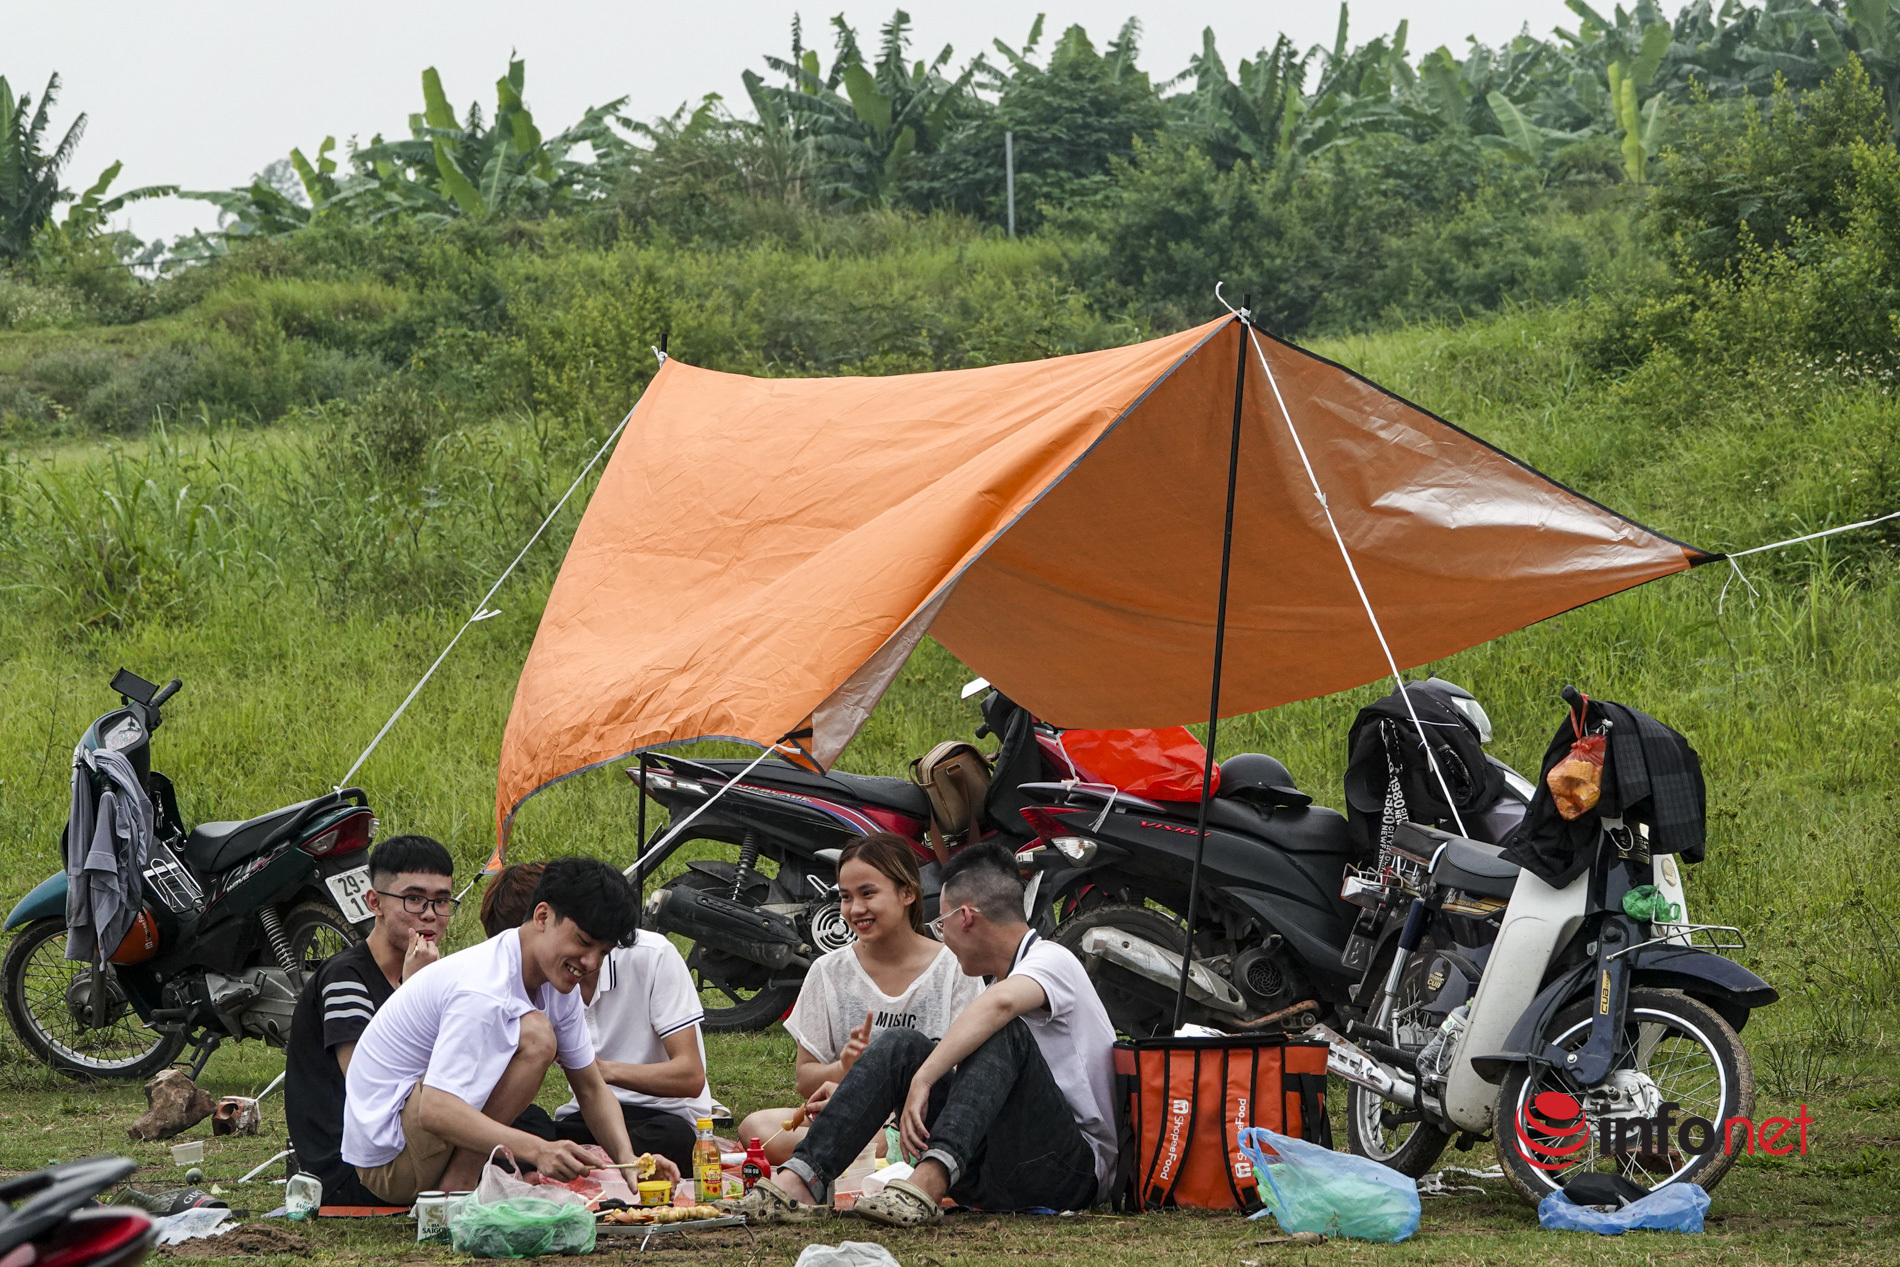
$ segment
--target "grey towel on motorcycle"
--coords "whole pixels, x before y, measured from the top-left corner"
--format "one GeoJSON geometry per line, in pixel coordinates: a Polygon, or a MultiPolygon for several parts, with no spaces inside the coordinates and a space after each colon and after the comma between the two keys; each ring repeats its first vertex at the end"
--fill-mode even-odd
{"type": "Polygon", "coordinates": [[[1561,818],[1543,777],[1566,755],[1578,735],[1569,716],[1560,724],[1547,749],[1525,821],[1508,842],[1503,857],[1560,888],[1587,868],[1604,817],[1648,825],[1651,854],[1679,853],[1690,864],[1703,860],[1706,840],[1706,793],[1699,756],[1681,734],[1637,709],[1604,700],[1585,699],[1568,686],[1563,697],[1572,710],[1584,706],[1581,724],[1586,734],[1607,721],[1609,739],[1602,794],[1595,808],[1572,822],[1561,818]]]}
{"type": "Polygon", "coordinates": [[[64,838],[65,869],[68,881],[66,959],[91,961],[110,956],[123,941],[143,904],[142,874],[152,842],[154,809],[131,763],[118,751],[102,748],[94,752],[78,754],[74,762],[71,811],[64,838]],[[95,794],[92,773],[96,772],[105,786],[95,794]]]}

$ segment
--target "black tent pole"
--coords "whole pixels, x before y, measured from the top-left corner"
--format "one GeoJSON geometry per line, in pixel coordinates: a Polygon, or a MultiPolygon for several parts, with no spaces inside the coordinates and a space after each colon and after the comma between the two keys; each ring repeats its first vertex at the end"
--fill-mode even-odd
{"type": "MultiPolygon", "coordinates": [[[[1181,1028],[1193,956],[1193,931],[1197,914],[1198,894],[1207,834],[1208,804],[1215,774],[1217,737],[1237,481],[1248,342],[1246,317],[1238,318],[1240,336],[1231,433],[1212,670],[1212,680],[1206,743],[1206,757],[1198,813],[1196,846],[1190,880],[1185,929],[1186,937],[1171,1033],[1181,1028]]],[[[1243,300],[1243,314],[1250,306],[1250,296],[1243,300]]]]}

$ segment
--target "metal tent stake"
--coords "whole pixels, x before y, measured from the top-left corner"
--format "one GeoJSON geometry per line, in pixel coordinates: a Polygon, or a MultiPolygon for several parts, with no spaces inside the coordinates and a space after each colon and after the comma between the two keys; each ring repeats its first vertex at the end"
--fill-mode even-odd
{"type": "Polygon", "coordinates": [[[1218,724],[1238,468],[1247,356],[1247,314],[1250,308],[1250,296],[1244,299],[1239,320],[1238,356],[1231,433],[1212,669],[1211,693],[1206,743],[1206,757],[1198,811],[1195,853],[1190,882],[1180,980],[1170,1033],[1178,1031],[1182,1024],[1194,950],[1192,936],[1197,912],[1199,887],[1207,835],[1208,807],[1216,765],[1215,755],[1218,724]]]}

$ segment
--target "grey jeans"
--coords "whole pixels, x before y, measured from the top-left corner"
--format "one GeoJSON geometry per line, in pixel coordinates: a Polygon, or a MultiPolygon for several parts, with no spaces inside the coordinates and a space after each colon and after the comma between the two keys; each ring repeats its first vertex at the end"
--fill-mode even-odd
{"type": "MultiPolygon", "coordinates": [[[[1097,1185],[1093,1153],[1026,1024],[1019,1017],[1005,1025],[933,1087],[926,1118],[930,1142],[924,1157],[942,1162],[950,1177],[949,1195],[961,1203],[993,1212],[1034,1208],[1085,1209],[1096,1204],[1097,1185]]],[[[936,1043],[911,1028],[878,1033],[840,1083],[785,1167],[813,1186],[827,1185],[854,1160],[894,1111],[901,1111],[914,1075],[931,1053],[936,1043]]]]}

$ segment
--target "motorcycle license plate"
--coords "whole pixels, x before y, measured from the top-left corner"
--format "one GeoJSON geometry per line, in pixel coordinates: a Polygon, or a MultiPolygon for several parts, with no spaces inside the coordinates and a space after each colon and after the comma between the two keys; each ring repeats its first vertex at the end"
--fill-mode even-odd
{"type": "Polygon", "coordinates": [[[366,895],[370,889],[368,866],[362,866],[327,879],[326,884],[340,911],[354,924],[374,919],[374,914],[366,903],[366,895]]]}

